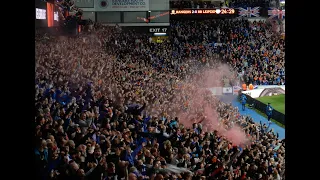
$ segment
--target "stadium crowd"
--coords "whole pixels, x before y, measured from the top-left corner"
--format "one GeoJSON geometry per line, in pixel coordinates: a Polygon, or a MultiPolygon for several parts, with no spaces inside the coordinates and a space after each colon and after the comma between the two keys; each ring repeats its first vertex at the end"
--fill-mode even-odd
{"type": "MultiPolygon", "coordinates": [[[[178,1],[170,1],[170,8],[179,9],[190,8],[194,9],[207,8],[213,8],[216,6],[210,1],[184,1],[180,0],[178,1]]],[[[220,6],[220,3],[219,4],[220,6]]]]}
{"type": "Polygon", "coordinates": [[[231,65],[238,74],[239,78],[248,84],[259,85],[285,85],[285,71],[284,50],[285,48],[284,39],[279,38],[279,34],[273,33],[272,25],[261,22],[256,22],[250,23],[246,20],[213,20],[193,21],[185,20],[185,21],[171,22],[173,42],[174,41],[173,51],[173,57],[177,57],[177,54],[184,57],[193,57],[197,59],[202,59],[204,63],[208,57],[212,57],[217,54],[227,63],[231,65]]]}
{"type": "Polygon", "coordinates": [[[183,0],[176,0],[174,1],[170,1],[170,8],[177,9],[197,9],[216,8],[225,7],[236,8],[240,7],[244,8],[249,7],[278,7],[280,3],[275,0],[226,0],[221,2],[217,1],[205,0],[189,0],[191,1],[183,0]]]}
{"type": "Polygon", "coordinates": [[[207,86],[206,80],[197,72],[219,68],[222,63],[229,63],[231,74],[223,76],[229,85],[236,84],[237,75],[248,83],[265,84],[278,84],[284,82],[284,41],[279,40],[279,36],[273,33],[267,24],[260,22],[250,23],[245,20],[210,20],[206,21],[172,21],[172,34],[169,40],[159,43],[152,42],[147,35],[131,31],[124,31],[119,27],[111,27],[95,24],[90,34],[74,37],[54,37],[47,34],[36,34],[36,64],[35,97],[36,116],[34,125],[36,146],[34,150],[37,164],[36,174],[39,179],[87,179],[91,180],[106,179],[180,179],[238,179],[277,180],[284,179],[285,143],[265,124],[257,124],[249,117],[240,115],[239,110],[229,104],[220,101],[208,91],[200,88],[207,86]],[[247,141],[240,143],[231,140],[221,132],[230,129],[238,125],[246,136],[247,141]],[[215,109],[219,124],[210,124],[206,112],[207,108],[215,109]],[[189,99],[201,99],[200,104],[189,99]]]}

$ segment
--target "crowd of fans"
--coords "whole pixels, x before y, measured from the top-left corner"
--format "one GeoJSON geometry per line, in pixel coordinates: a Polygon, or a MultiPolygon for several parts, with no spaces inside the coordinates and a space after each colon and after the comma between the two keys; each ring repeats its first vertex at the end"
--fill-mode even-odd
{"type": "Polygon", "coordinates": [[[279,6],[279,1],[277,0],[233,0],[229,1],[226,1],[229,3],[227,3],[229,7],[237,8],[240,7],[244,8],[249,7],[260,7],[264,8],[269,7],[275,7],[279,6]]]}
{"type": "Polygon", "coordinates": [[[238,179],[277,180],[284,179],[285,143],[265,124],[257,124],[249,117],[240,115],[239,110],[229,104],[220,101],[208,91],[198,89],[206,85],[199,72],[206,69],[214,69],[225,63],[230,64],[230,72],[236,71],[227,77],[229,85],[236,83],[237,76],[247,81],[259,84],[279,84],[278,78],[284,82],[284,43],[277,34],[273,33],[267,24],[260,22],[250,23],[245,20],[207,20],[203,21],[175,21],[171,23],[172,33],[170,39],[161,43],[153,43],[147,35],[131,31],[122,31],[120,27],[109,27],[95,24],[90,33],[76,37],[54,37],[47,34],[36,34],[36,64],[35,97],[36,116],[34,125],[36,145],[35,152],[37,168],[35,173],[39,179],[87,179],[91,180],[110,179],[184,179],[238,179]],[[235,144],[220,132],[238,125],[246,135],[247,143],[235,144]],[[218,112],[219,124],[208,124],[205,110],[208,106],[218,112]],[[204,99],[203,104],[187,103],[191,95],[198,99],[204,99]]]}
{"type": "Polygon", "coordinates": [[[58,8],[59,18],[64,21],[70,21],[70,18],[75,17],[78,21],[81,20],[81,16],[83,15],[83,10],[74,5],[76,4],[75,3],[74,0],[56,0],[58,1],[54,1],[55,6],[59,7],[58,8]]]}
{"type": "Polygon", "coordinates": [[[212,1],[196,1],[190,0],[192,1],[186,1],[180,0],[178,1],[170,1],[170,8],[177,9],[192,8],[192,9],[209,8],[219,7],[224,3],[218,3],[214,4],[210,2],[212,1]]]}
{"type": "Polygon", "coordinates": [[[272,25],[262,22],[256,22],[250,23],[246,20],[212,20],[194,21],[186,20],[184,21],[171,22],[173,42],[173,57],[179,59],[183,57],[192,57],[198,59],[202,59],[205,63],[208,58],[218,55],[226,62],[231,65],[238,74],[238,78],[247,83],[247,84],[260,85],[285,85],[285,73],[284,50],[285,48],[284,39],[279,38],[279,34],[274,33],[272,29],[272,25]]]}
{"type": "Polygon", "coordinates": [[[236,8],[240,7],[244,8],[249,7],[278,7],[279,5],[279,1],[273,0],[227,0],[220,2],[221,1],[217,1],[205,0],[207,1],[201,0],[188,0],[190,1],[184,0],[176,0],[174,1],[170,1],[170,8],[177,9],[183,9],[190,8],[188,9],[216,8],[225,7],[236,8]]]}

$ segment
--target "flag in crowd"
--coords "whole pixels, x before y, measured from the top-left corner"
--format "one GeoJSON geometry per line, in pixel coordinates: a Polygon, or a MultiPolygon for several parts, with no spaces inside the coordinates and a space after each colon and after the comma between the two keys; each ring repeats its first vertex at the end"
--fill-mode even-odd
{"type": "Polygon", "coordinates": [[[260,7],[255,7],[253,8],[249,7],[245,8],[247,9],[241,8],[239,8],[239,16],[242,17],[251,17],[255,16],[253,17],[257,17],[261,16],[259,14],[260,7]]]}
{"type": "Polygon", "coordinates": [[[277,18],[280,19],[284,19],[285,17],[285,10],[281,10],[274,8],[270,8],[268,11],[269,19],[277,18]]]}

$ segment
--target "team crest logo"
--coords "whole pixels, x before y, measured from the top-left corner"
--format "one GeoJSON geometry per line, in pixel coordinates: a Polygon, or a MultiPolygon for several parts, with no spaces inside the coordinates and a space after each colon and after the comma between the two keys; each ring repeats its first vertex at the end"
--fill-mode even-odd
{"type": "Polygon", "coordinates": [[[107,0],[100,0],[100,2],[99,6],[102,8],[107,8],[109,4],[107,0]]]}

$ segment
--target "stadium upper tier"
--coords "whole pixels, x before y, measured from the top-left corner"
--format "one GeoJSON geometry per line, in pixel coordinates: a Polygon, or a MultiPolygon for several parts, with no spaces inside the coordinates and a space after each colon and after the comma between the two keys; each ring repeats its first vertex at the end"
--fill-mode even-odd
{"type": "Polygon", "coordinates": [[[264,7],[262,8],[271,7],[275,7],[279,6],[276,1],[272,1],[258,0],[253,1],[247,0],[236,0],[230,1],[230,0],[225,2],[223,1],[216,1],[218,0],[213,1],[209,0],[207,1],[203,0],[199,0],[189,1],[185,0],[185,1],[176,0],[174,1],[170,1],[170,9],[200,9],[213,8],[225,6],[227,7],[234,8],[243,7],[241,8],[250,7],[264,7]]]}

